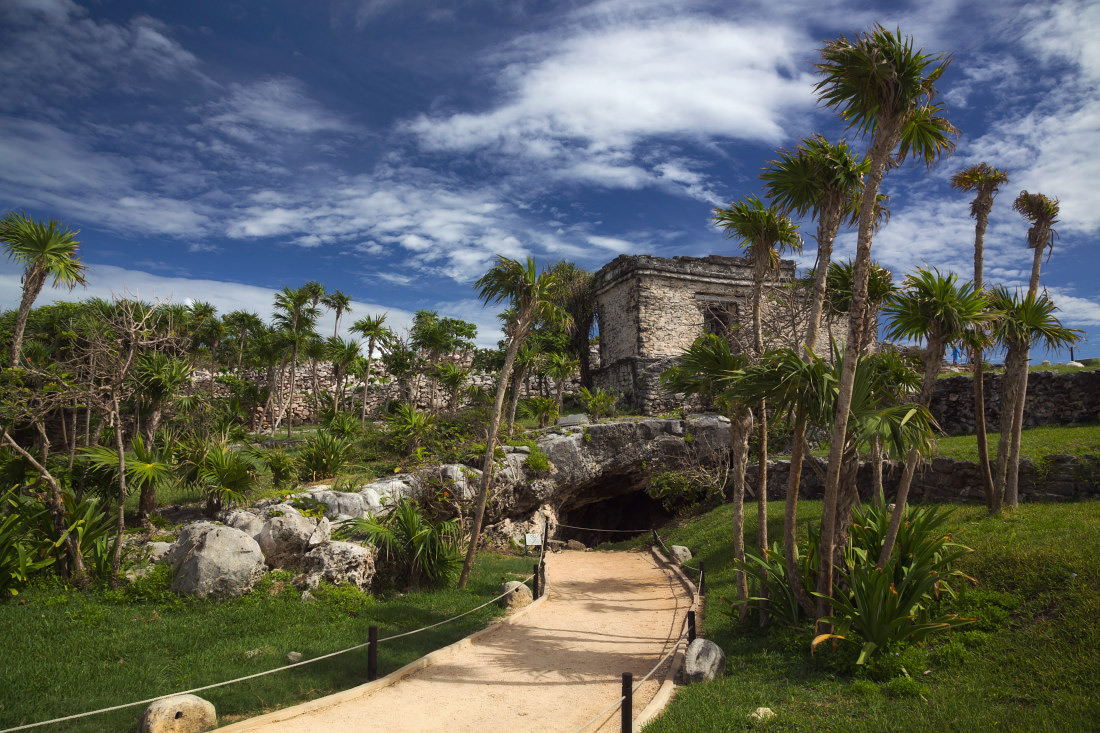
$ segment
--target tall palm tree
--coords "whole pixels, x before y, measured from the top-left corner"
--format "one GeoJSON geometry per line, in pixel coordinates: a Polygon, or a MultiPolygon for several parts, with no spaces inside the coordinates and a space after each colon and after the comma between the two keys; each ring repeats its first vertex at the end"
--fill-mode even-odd
{"type": "MultiPolygon", "coordinates": [[[[942,362],[946,345],[963,339],[968,331],[991,319],[984,296],[970,282],[960,283],[954,272],[944,276],[938,271],[921,268],[915,273],[908,275],[901,292],[886,304],[884,311],[891,320],[887,332],[888,337],[895,340],[922,340],[926,343],[922,355],[924,374],[918,401],[923,406],[929,406],[942,362]]],[[[907,457],[904,473],[898,486],[894,510],[877,567],[884,568],[893,548],[905,510],[908,492],[920,456],[914,448],[907,457]]]]}
{"type": "Polygon", "coordinates": [[[367,340],[367,358],[365,374],[363,381],[361,416],[361,424],[365,426],[369,384],[374,351],[380,345],[387,343],[390,330],[384,325],[386,318],[385,313],[359,319],[352,326],[350,330],[367,340]]]}
{"type": "Polygon", "coordinates": [[[857,212],[864,178],[869,166],[869,158],[857,156],[845,141],[831,145],[821,134],[804,139],[794,151],[781,151],[779,159],[768,164],[761,174],[769,198],[787,215],[804,216],[809,213],[817,221],[817,257],[812,298],[805,342],[807,354],[812,353],[816,347],[826,289],[826,276],[831,259],[833,243],[847,212],[857,212]]]}
{"type": "Polygon", "coordinates": [[[1018,502],[1018,472],[1020,443],[1022,432],[1024,395],[1016,390],[1025,389],[1030,349],[1037,342],[1049,350],[1055,350],[1080,341],[1080,331],[1064,327],[1054,313],[1057,309],[1048,295],[1029,292],[1024,298],[1000,286],[990,290],[989,305],[997,314],[993,329],[993,338],[1006,350],[1004,382],[1006,386],[1002,403],[1001,427],[996,468],[994,501],[991,513],[999,513],[1006,502],[1009,507],[1016,507],[1018,502]]]}
{"type": "Polygon", "coordinates": [[[1034,295],[1038,290],[1040,270],[1043,254],[1048,247],[1053,248],[1053,236],[1057,236],[1052,227],[1058,223],[1060,208],[1058,199],[1048,197],[1041,193],[1029,193],[1024,189],[1013,202],[1013,208],[1032,224],[1028,231],[1028,247],[1035,251],[1028,293],[1034,295]]]}
{"type": "MultiPolygon", "coordinates": [[[[802,240],[797,227],[789,218],[781,214],[777,206],[767,206],[754,195],[742,201],[733,203],[729,209],[715,209],[714,222],[727,232],[727,238],[735,238],[739,240],[753,268],[752,305],[753,333],[753,347],[756,358],[760,359],[764,353],[762,318],[762,296],[766,279],[779,268],[781,252],[801,252],[802,240]]],[[[757,497],[758,519],[758,545],[762,551],[768,550],[767,527],[767,426],[766,405],[761,401],[757,418],[759,458],[757,497]]]]}
{"type": "Polygon", "coordinates": [[[359,346],[357,342],[346,340],[339,337],[332,337],[326,342],[327,357],[332,362],[334,369],[334,381],[333,408],[334,412],[339,412],[343,395],[343,385],[349,372],[360,357],[359,346]]]}
{"type": "Polygon", "coordinates": [[[344,312],[351,312],[351,297],[339,290],[335,290],[322,296],[321,303],[330,310],[335,313],[335,323],[333,337],[337,337],[341,317],[344,312]]]}
{"type": "MultiPolygon", "coordinates": [[[[730,435],[731,474],[733,481],[732,512],[732,540],[734,560],[745,561],[744,522],[745,471],[748,451],[748,442],[753,422],[749,403],[732,394],[731,387],[749,364],[744,354],[733,352],[727,339],[715,334],[706,334],[696,339],[689,348],[682,353],[675,366],[661,374],[660,380],[671,393],[700,396],[705,404],[718,404],[731,420],[730,435]]],[[[744,601],[748,599],[747,577],[742,569],[735,571],[739,600],[744,601]]]]}
{"type": "MultiPolygon", "coordinates": [[[[983,162],[958,171],[951,178],[951,186],[957,190],[976,194],[970,205],[970,216],[975,219],[974,290],[980,293],[983,289],[984,241],[989,215],[1000,186],[1009,180],[1006,173],[983,162]]],[[[983,350],[976,341],[977,348],[971,349],[974,377],[974,394],[975,428],[980,469],[987,504],[991,509],[994,488],[989,459],[984,393],[984,361],[983,350]]]]}
{"type": "Polygon", "coordinates": [[[568,316],[557,303],[561,296],[562,282],[552,271],[545,269],[540,273],[534,258],[528,257],[524,263],[498,254],[491,269],[476,282],[479,298],[487,305],[507,303],[516,311],[509,329],[509,340],[497,386],[493,410],[488,432],[476,510],[471,527],[471,538],[458,584],[459,589],[465,588],[476,553],[492,476],[494,458],[504,401],[512,369],[518,352],[534,323],[539,320],[549,321],[568,320],[568,316]]]}
{"type": "Polygon", "coordinates": [[[23,265],[22,294],[13,333],[11,367],[19,367],[23,336],[28,315],[47,278],[52,277],[54,287],[67,286],[70,290],[79,284],[84,284],[85,265],[78,259],[79,241],[75,238],[79,231],[66,228],[58,221],[52,219],[44,222],[30,218],[24,212],[8,212],[0,222],[0,244],[9,259],[23,265]]]}
{"type": "Polygon", "coordinates": [[[261,334],[264,330],[265,326],[258,314],[242,310],[235,310],[225,315],[224,320],[229,331],[235,341],[237,352],[236,368],[239,372],[242,366],[248,340],[261,334]]]}
{"type": "MultiPolygon", "coordinates": [[[[299,351],[312,333],[318,313],[316,302],[322,297],[314,289],[307,286],[320,284],[312,283],[297,289],[286,287],[275,296],[273,317],[277,327],[284,332],[291,349],[289,391],[286,403],[283,409],[289,408],[294,398],[296,383],[296,369],[299,351]]],[[[287,424],[287,438],[291,437],[293,422],[292,411],[287,424]]],[[[279,417],[272,422],[272,435],[274,435],[279,417]]]]}
{"type": "Polygon", "coordinates": [[[569,354],[559,352],[551,355],[547,364],[547,374],[556,382],[556,404],[559,414],[563,405],[564,392],[566,383],[580,368],[580,361],[569,354]]]}
{"type": "Polygon", "coordinates": [[[589,388],[593,387],[591,371],[590,337],[596,314],[595,289],[595,282],[592,274],[568,261],[559,261],[553,265],[552,270],[563,284],[559,305],[567,312],[573,325],[568,331],[568,349],[579,362],[581,385],[589,388]]]}
{"type": "MultiPolygon", "coordinates": [[[[850,39],[843,37],[827,43],[816,66],[823,78],[814,86],[823,104],[837,111],[851,129],[871,138],[869,153],[870,165],[865,181],[859,216],[854,290],[849,316],[849,337],[845,346],[844,369],[839,386],[836,418],[832,426],[823,502],[821,565],[818,577],[818,592],[824,596],[832,593],[833,569],[833,538],[842,455],[854,385],[858,353],[857,339],[865,307],[875,208],[881,183],[888,167],[910,158],[930,164],[954,147],[954,127],[941,116],[943,108],[937,104],[935,84],[951,62],[949,57],[915,49],[912,38],[878,25],[850,39]]],[[[828,611],[823,600],[819,605],[823,614],[828,611]]]]}

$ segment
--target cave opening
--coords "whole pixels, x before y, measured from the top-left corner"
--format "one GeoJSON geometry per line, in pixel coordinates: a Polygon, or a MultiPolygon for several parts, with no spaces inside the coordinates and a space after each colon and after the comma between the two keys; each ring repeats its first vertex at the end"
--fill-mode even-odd
{"type": "Polygon", "coordinates": [[[588,500],[582,504],[565,504],[559,510],[559,523],[572,527],[559,527],[554,539],[565,540],[574,539],[588,546],[627,539],[661,526],[673,518],[673,513],[665,509],[660,501],[649,496],[645,490],[646,480],[627,475],[608,478],[601,482],[598,492],[585,492],[588,500]]]}

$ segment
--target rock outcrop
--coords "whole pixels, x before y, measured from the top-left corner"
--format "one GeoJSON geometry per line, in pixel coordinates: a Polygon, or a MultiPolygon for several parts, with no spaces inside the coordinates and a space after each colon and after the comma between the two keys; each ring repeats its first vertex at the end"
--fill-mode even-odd
{"type": "Polygon", "coordinates": [[[149,705],[142,714],[139,725],[140,733],[200,733],[214,729],[217,722],[215,707],[208,701],[190,694],[170,697],[158,700],[149,705]]]}
{"type": "Polygon", "coordinates": [[[198,522],[184,528],[179,537],[166,554],[165,559],[176,574],[170,589],[176,593],[201,597],[230,598],[248,593],[263,576],[266,569],[263,554],[255,540],[240,530],[208,522],[198,522]]]}
{"type": "Polygon", "coordinates": [[[351,542],[331,541],[319,545],[307,553],[303,559],[305,576],[301,582],[308,587],[315,587],[321,581],[339,585],[346,583],[353,584],[364,590],[369,589],[375,573],[374,550],[351,542]]]}
{"type": "Polygon", "coordinates": [[[685,655],[684,678],[688,684],[710,681],[724,675],[726,670],[726,656],[723,650],[715,643],[707,639],[697,638],[689,644],[685,655]]]}

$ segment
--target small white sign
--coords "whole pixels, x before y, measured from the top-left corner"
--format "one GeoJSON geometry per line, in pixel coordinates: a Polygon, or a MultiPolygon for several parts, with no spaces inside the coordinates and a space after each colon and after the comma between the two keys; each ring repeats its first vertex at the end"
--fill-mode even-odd
{"type": "Polygon", "coordinates": [[[525,533],[525,542],[526,546],[542,546],[542,535],[538,533],[525,533]]]}

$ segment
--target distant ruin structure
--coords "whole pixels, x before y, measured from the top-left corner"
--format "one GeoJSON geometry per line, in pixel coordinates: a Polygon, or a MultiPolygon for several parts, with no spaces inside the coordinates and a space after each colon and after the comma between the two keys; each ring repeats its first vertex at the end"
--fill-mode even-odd
{"type": "MultiPolygon", "coordinates": [[[[707,332],[728,336],[741,327],[741,339],[751,336],[752,308],[752,263],[746,258],[721,256],[660,258],[648,255],[621,255],[595,273],[600,365],[594,377],[596,385],[623,394],[625,401],[649,415],[666,411],[679,404],[659,383],[660,374],[675,363],[676,359],[699,336],[707,332]]],[[[765,299],[795,279],[795,262],[783,259],[766,289],[765,299]]],[[[790,338],[798,327],[796,313],[788,330],[773,323],[773,331],[790,330],[787,334],[771,333],[768,340],[774,342],[779,336],[790,338]]]]}

